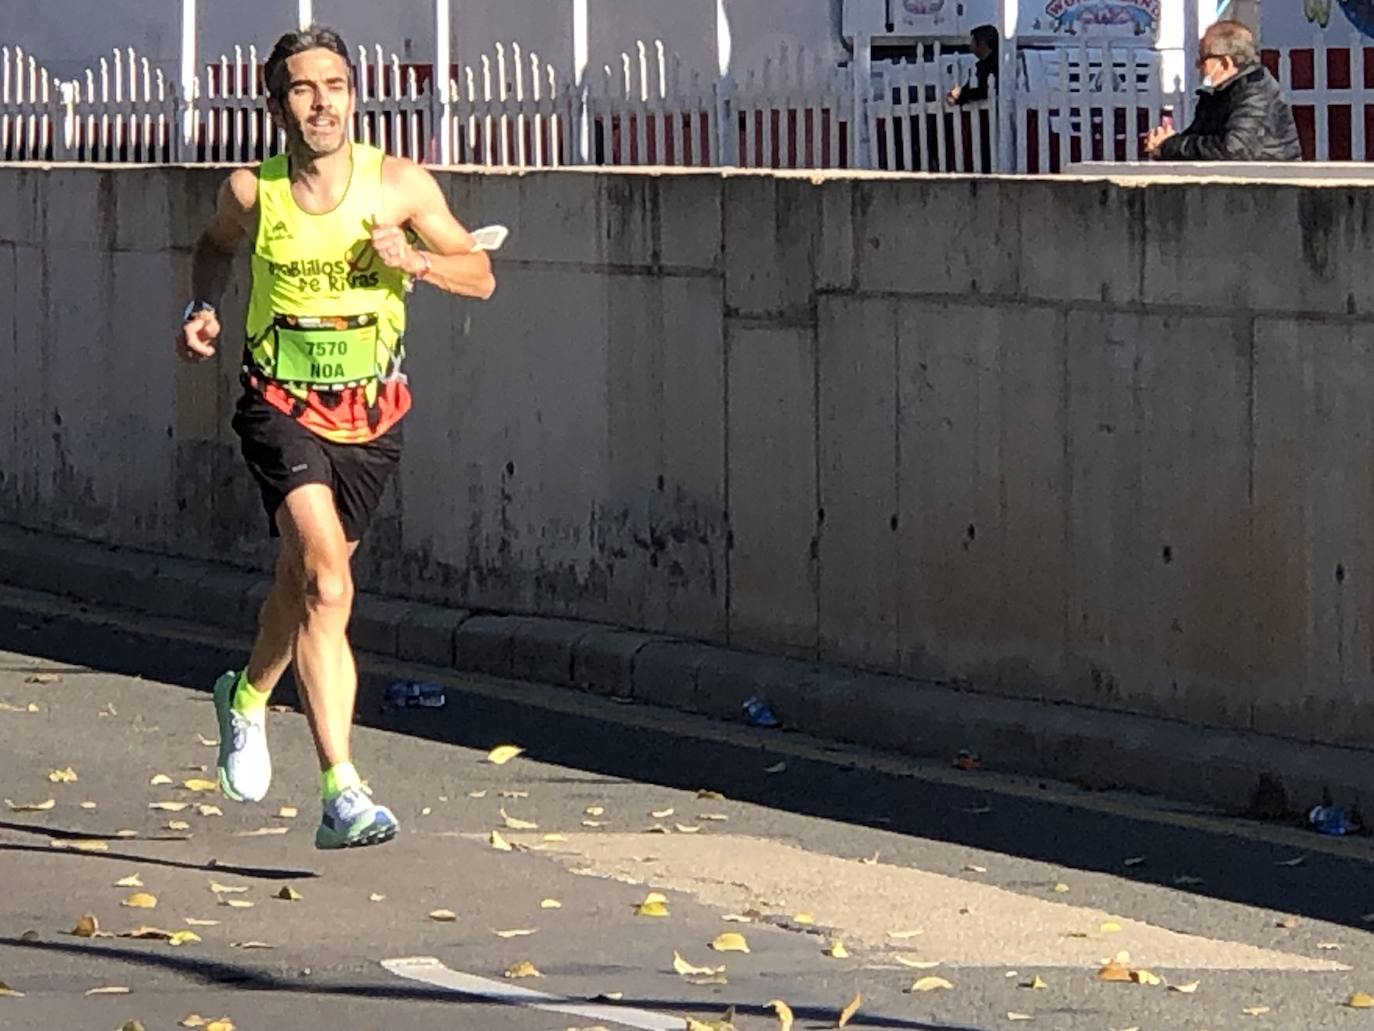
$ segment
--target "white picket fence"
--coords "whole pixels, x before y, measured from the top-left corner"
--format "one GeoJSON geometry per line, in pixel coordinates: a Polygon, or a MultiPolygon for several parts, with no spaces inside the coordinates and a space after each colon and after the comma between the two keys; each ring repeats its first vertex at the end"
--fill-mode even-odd
{"type": "MultiPolygon", "coordinates": [[[[657,41],[640,44],[614,64],[590,70],[581,85],[515,44],[451,68],[446,91],[436,90],[432,67],[407,65],[377,48],[357,50],[358,109],[352,128],[354,137],[422,161],[513,167],[552,167],[577,164],[879,169],[952,172],[1054,172],[1073,161],[1137,161],[1144,134],[1167,115],[1186,125],[1190,103],[1178,83],[1161,83],[1157,55],[1149,51],[1085,43],[1076,48],[1020,52],[1018,87],[1003,98],[952,108],[944,102],[949,88],[970,78],[971,58],[930,46],[909,62],[839,68],[811,53],[782,50],[757,67],[725,80],[688,69],[657,41]]],[[[29,53],[0,46],[0,161],[251,163],[279,150],[284,142],[266,115],[261,58],[253,47],[237,48],[200,72],[188,97],[132,50],[117,50],[73,81],[58,81],[29,53]]],[[[1308,158],[1367,158],[1374,135],[1374,52],[1354,43],[1267,56],[1294,102],[1308,158]]]]}

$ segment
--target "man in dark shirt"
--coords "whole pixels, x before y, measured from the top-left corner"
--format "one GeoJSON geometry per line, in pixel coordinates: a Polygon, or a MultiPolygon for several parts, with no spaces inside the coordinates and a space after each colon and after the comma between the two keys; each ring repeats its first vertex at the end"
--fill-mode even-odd
{"type": "Polygon", "coordinates": [[[1211,26],[1200,40],[1197,65],[1203,76],[1193,123],[1180,133],[1165,125],[1153,129],[1145,140],[1145,152],[1155,159],[1169,161],[1300,161],[1301,151],[1292,112],[1277,82],[1259,62],[1256,41],[1248,28],[1237,21],[1221,21],[1211,26]]]}
{"type": "Polygon", "coordinates": [[[980,25],[971,31],[971,50],[977,61],[973,75],[966,85],[952,87],[945,100],[952,105],[963,105],[988,99],[990,81],[996,77],[998,69],[998,50],[999,36],[996,27],[991,25],[980,25]]]}

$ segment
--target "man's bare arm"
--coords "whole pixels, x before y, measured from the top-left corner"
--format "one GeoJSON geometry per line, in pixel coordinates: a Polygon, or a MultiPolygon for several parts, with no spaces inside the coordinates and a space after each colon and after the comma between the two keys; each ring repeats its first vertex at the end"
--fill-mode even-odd
{"type": "Polygon", "coordinates": [[[425,253],[412,252],[406,256],[405,270],[413,275],[423,274],[425,282],[452,294],[486,300],[494,293],[496,284],[487,252],[474,251],[474,239],[453,215],[438,183],[429,171],[410,161],[394,159],[388,171],[395,188],[394,196],[400,196],[404,217],[397,221],[413,229],[425,245],[425,253]]]}
{"type": "Polygon", "coordinates": [[[256,180],[251,170],[239,169],[226,178],[219,189],[215,213],[200,237],[193,253],[192,272],[192,297],[218,306],[231,274],[234,255],[251,228],[256,202],[256,180]]]}

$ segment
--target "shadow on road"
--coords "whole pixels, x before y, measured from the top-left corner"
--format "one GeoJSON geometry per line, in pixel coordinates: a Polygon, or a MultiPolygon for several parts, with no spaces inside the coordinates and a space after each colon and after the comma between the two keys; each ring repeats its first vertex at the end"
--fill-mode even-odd
{"type": "MultiPolygon", "coordinates": [[[[483,750],[515,738],[532,758],[598,775],[684,789],[715,788],[736,799],[795,813],[1007,854],[1229,901],[1369,929],[1374,905],[1367,888],[1374,863],[1359,855],[1337,855],[1317,849],[1331,843],[1314,838],[1310,850],[1204,827],[1183,826],[999,792],[971,771],[967,786],[857,768],[837,746],[832,760],[799,758],[769,750],[782,732],[760,730],[755,744],[685,738],[661,730],[539,708],[519,697],[519,684],[512,684],[510,698],[500,699],[451,689],[446,708],[388,714],[364,710],[359,721],[368,726],[483,750]],[[768,775],[763,769],[785,757],[786,776],[768,775]],[[1132,856],[1148,856],[1147,862],[1127,868],[1123,861],[1132,856]],[[1177,877],[1184,875],[1203,882],[1178,884],[1177,877]]],[[[210,646],[134,633],[126,626],[101,626],[0,607],[0,649],[188,687],[205,693],[218,673],[242,661],[243,656],[210,646]]],[[[367,677],[361,697],[379,698],[383,685],[367,677]]]]}
{"type": "MultiPolygon", "coordinates": [[[[195,957],[184,953],[173,955],[108,944],[80,941],[64,942],[32,941],[0,936],[0,947],[105,959],[172,972],[208,987],[228,988],[243,991],[341,997],[383,998],[468,1007],[506,1007],[512,1004],[482,996],[449,990],[416,986],[400,979],[391,980],[379,966],[379,981],[369,983],[341,982],[282,978],[262,969],[195,957]]],[[[964,1025],[936,1024],[891,1016],[867,1015],[861,1011],[847,1025],[851,1027],[877,1027],[910,1031],[981,1031],[964,1025]]],[[[596,999],[596,1004],[610,1008],[645,1009],[671,1014],[701,1011],[701,1000],[626,997],[611,1001],[596,999]]],[[[820,1021],[825,1028],[834,1026],[835,1010],[797,1006],[792,1009],[799,1021],[820,1021]]],[[[775,1018],[771,1007],[736,1004],[736,1013],[775,1018]]]]}

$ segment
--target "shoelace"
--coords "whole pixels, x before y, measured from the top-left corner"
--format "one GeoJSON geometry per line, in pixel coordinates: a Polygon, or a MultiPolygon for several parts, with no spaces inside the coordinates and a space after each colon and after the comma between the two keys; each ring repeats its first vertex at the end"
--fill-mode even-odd
{"type": "Polygon", "coordinates": [[[350,821],[371,809],[372,805],[370,800],[363,792],[356,788],[349,788],[329,803],[336,817],[342,820],[350,821]]]}
{"type": "Polygon", "coordinates": [[[246,747],[249,734],[257,726],[252,720],[236,712],[232,712],[230,723],[233,750],[238,751],[246,747]]]}

